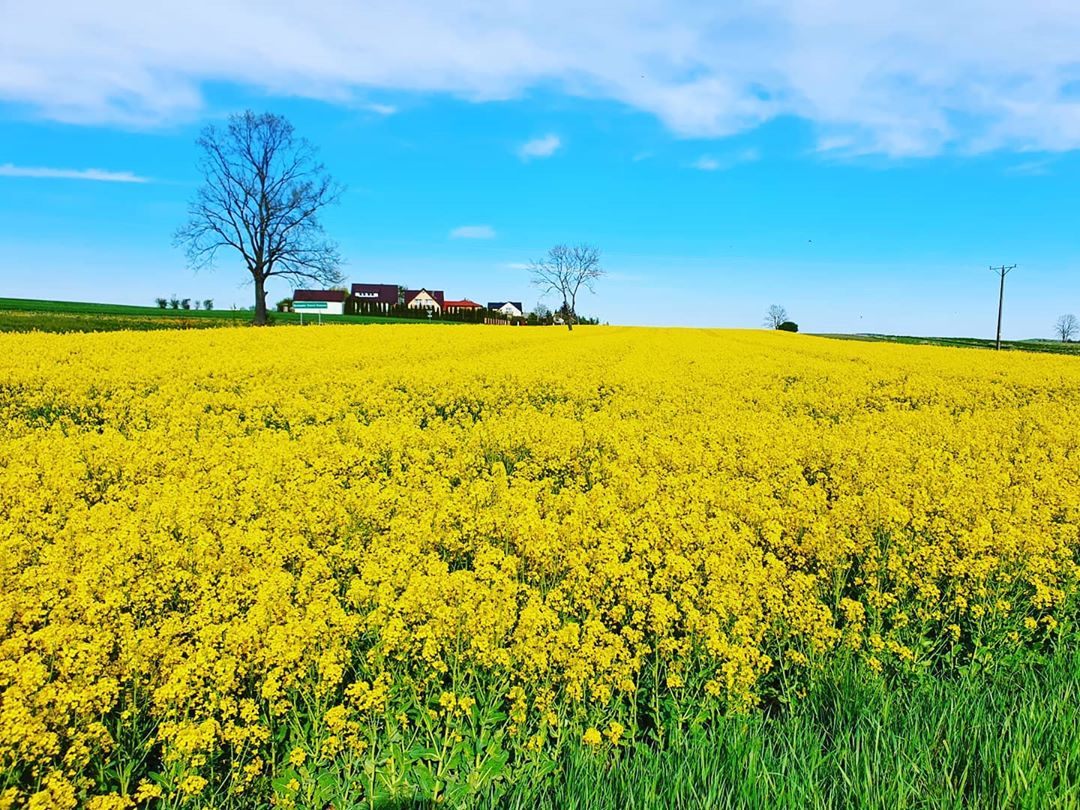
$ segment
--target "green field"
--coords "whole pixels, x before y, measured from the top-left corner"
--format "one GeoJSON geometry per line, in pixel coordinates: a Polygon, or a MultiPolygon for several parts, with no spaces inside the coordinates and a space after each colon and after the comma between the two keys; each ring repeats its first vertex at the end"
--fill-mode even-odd
{"type": "MultiPolygon", "coordinates": [[[[8,298],[0,298],[0,332],[77,332],[126,330],[187,329],[250,325],[253,314],[250,310],[180,310],[124,305],[8,298]]],[[[355,324],[386,323],[417,323],[423,320],[354,315],[342,316],[324,316],[324,322],[355,324]]],[[[270,312],[271,322],[278,325],[301,324],[301,314],[270,312]]],[[[316,311],[302,315],[305,324],[318,321],[316,311]]]]}
{"type": "MultiPolygon", "coordinates": [[[[932,337],[898,336],[868,333],[862,334],[849,334],[817,333],[817,337],[826,337],[834,339],[897,343],[909,345],[931,345],[966,348],[995,349],[995,340],[986,339],[953,337],[932,337]]],[[[1002,341],[1002,350],[1080,355],[1080,342],[1064,342],[1047,339],[1030,339],[1018,341],[1002,341]]]]}

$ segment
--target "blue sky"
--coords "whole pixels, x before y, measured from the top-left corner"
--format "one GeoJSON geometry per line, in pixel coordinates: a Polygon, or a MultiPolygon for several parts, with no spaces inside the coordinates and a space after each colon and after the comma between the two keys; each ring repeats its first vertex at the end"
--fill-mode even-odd
{"type": "MultiPolygon", "coordinates": [[[[557,242],[589,241],[601,247],[608,275],[579,309],[614,323],[757,327],[768,304],[782,303],[804,331],[866,331],[912,334],[993,335],[998,287],[988,264],[1018,263],[1006,286],[1006,337],[1048,336],[1057,315],[1080,311],[1080,56],[1080,9],[1047,3],[1035,9],[1002,2],[873,3],[772,0],[708,9],[699,3],[650,0],[628,11],[624,4],[547,2],[437,4],[430,0],[356,4],[232,3],[226,11],[199,0],[163,12],[122,0],[97,4],[20,4],[0,32],[0,295],[139,303],[170,295],[214,299],[219,307],[251,304],[242,268],[224,256],[216,271],[193,273],[170,241],[197,186],[195,138],[202,127],[244,108],[282,113],[318,148],[327,169],[349,189],[324,224],[341,246],[348,279],[441,288],[454,298],[538,301],[523,265],[557,242]]],[[[271,286],[271,301],[290,292],[281,282],[271,286]]]]}

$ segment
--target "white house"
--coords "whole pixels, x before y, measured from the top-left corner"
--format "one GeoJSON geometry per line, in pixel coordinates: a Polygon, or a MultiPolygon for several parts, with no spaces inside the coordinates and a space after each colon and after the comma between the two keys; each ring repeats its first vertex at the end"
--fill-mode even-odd
{"type": "Polygon", "coordinates": [[[444,305],[444,295],[443,291],[434,290],[430,291],[423,289],[417,290],[407,290],[404,294],[404,300],[408,309],[428,309],[432,310],[436,313],[440,313],[444,305]]]}
{"type": "Polygon", "coordinates": [[[511,302],[489,302],[487,306],[489,310],[500,312],[508,317],[519,318],[525,317],[525,313],[521,302],[511,302]]]}

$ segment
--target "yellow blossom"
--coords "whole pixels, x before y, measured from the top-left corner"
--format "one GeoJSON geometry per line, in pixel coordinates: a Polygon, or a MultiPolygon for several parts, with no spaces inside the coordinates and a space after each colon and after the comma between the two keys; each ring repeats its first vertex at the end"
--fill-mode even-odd
{"type": "Polygon", "coordinates": [[[613,747],[614,746],[618,745],[625,731],[625,727],[620,723],[616,721],[612,721],[607,729],[604,733],[613,747]]]}
{"type": "MultiPolygon", "coordinates": [[[[255,790],[281,758],[279,729],[311,731],[288,762],[386,751],[383,736],[429,727],[448,738],[475,733],[462,718],[506,712],[498,731],[519,751],[558,744],[553,728],[579,717],[618,716],[658,684],[721,709],[750,710],[784,677],[805,688],[815,668],[855,652],[872,670],[940,663],[965,653],[960,638],[982,638],[995,656],[1054,632],[1080,596],[1080,471],[1075,464],[1080,370],[1074,358],[834,341],[802,335],[700,330],[431,328],[407,325],[101,334],[0,334],[0,616],[4,616],[0,766],[20,763],[0,801],[27,808],[119,807],[126,798],[98,775],[116,772],[131,729],[152,729],[144,760],[164,775],[158,784],[135,772],[133,802],[173,806],[255,790]]],[[[626,738],[613,724],[584,732],[587,746],[626,738]]]]}

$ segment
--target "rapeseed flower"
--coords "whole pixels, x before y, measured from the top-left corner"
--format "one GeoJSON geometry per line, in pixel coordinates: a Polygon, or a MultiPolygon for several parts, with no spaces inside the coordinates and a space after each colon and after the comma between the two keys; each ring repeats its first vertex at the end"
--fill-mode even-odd
{"type": "Polygon", "coordinates": [[[854,654],[876,671],[919,668],[970,637],[997,653],[1058,631],[1080,581],[1079,368],[1073,358],[853,343],[769,333],[603,328],[557,331],[399,327],[0,336],[0,706],[0,769],[8,778],[0,802],[15,807],[121,806],[128,787],[109,783],[133,729],[146,738],[147,765],[134,765],[132,802],[195,805],[258,789],[318,756],[320,769],[339,757],[385,755],[385,739],[421,732],[451,744],[483,723],[500,723],[512,756],[541,752],[569,734],[594,747],[635,734],[616,722],[585,727],[588,717],[631,717],[645,695],[727,711],[751,710],[783,677],[802,687],[832,656],[854,654]]]}

